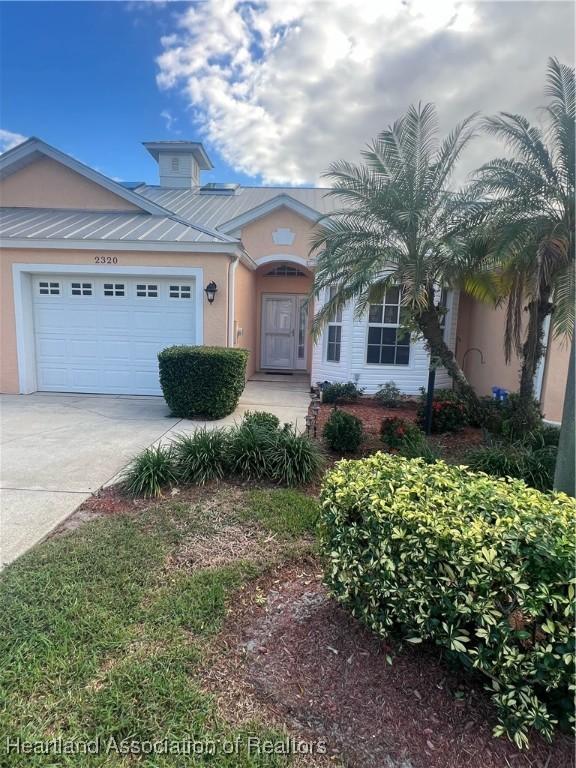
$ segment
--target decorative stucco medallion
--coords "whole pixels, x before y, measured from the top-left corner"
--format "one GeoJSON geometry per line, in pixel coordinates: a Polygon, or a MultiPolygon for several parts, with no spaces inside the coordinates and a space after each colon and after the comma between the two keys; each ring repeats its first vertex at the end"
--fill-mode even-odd
{"type": "Polygon", "coordinates": [[[272,233],[272,237],[274,244],[279,245],[287,245],[289,246],[293,244],[295,237],[295,233],[289,228],[278,228],[272,233]]]}

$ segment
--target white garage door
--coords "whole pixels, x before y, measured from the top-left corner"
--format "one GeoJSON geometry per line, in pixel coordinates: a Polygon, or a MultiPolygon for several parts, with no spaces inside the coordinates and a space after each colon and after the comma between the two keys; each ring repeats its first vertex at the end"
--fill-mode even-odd
{"type": "Polygon", "coordinates": [[[153,395],[160,394],[157,353],[170,344],[196,344],[195,321],[195,285],[193,279],[179,278],[169,280],[152,277],[126,278],[128,277],[49,276],[35,276],[33,281],[37,387],[41,391],[153,395]]]}

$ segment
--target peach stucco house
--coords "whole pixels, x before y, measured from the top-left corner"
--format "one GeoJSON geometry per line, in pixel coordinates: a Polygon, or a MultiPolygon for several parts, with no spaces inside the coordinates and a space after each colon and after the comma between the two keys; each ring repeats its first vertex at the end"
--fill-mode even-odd
{"type": "MultiPolygon", "coordinates": [[[[1,392],[28,393],[39,391],[148,395],[160,394],[156,357],[159,350],[171,344],[202,344],[246,347],[250,352],[248,373],[307,373],[313,381],[356,381],[370,393],[391,379],[406,393],[415,394],[426,383],[429,360],[422,341],[407,338],[398,328],[398,297],[392,292],[362,318],[355,317],[351,306],[334,319],[316,344],[309,335],[314,306],[308,301],[314,266],[309,257],[310,237],[319,217],[335,204],[323,189],[259,187],[202,183],[202,172],[213,167],[200,142],[149,142],[144,145],[158,164],[158,185],[118,183],[34,137],[0,157],[1,251],[1,392]],[[217,288],[212,302],[205,289],[212,282],[217,288]]],[[[502,349],[502,314],[455,293],[447,295],[446,337],[480,394],[489,394],[493,385],[516,388],[518,365],[505,366],[502,349]]],[[[537,393],[549,420],[560,419],[568,355],[552,343],[539,375],[537,393]]],[[[442,370],[437,377],[439,387],[450,383],[442,370]]]]}

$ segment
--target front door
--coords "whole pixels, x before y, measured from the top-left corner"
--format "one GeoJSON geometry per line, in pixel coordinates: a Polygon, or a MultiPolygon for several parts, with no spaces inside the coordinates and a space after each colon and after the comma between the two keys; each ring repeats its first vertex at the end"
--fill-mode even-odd
{"type": "Polygon", "coordinates": [[[275,295],[269,294],[263,296],[262,317],[262,354],[261,367],[272,369],[294,369],[306,367],[306,354],[305,311],[305,297],[297,295],[275,295]]]}

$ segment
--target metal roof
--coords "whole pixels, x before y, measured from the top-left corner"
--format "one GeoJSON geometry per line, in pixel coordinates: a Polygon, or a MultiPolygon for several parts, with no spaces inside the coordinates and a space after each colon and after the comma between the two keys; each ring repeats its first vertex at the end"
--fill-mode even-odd
{"type": "Polygon", "coordinates": [[[155,186],[143,186],[134,191],[140,195],[169,210],[181,218],[199,226],[215,229],[261,205],[281,196],[289,197],[317,212],[319,216],[335,210],[338,206],[337,198],[327,195],[328,188],[261,187],[239,187],[234,194],[229,195],[200,193],[200,188],[186,189],[171,189],[155,186]]]}
{"type": "Polygon", "coordinates": [[[0,212],[0,236],[3,240],[18,239],[111,241],[229,243],[234,242],[229,238],[203,231],[169,216],[159,216],[142,213],[129,213],[101,212],[24,208],[2,208],[0,212]]]}

